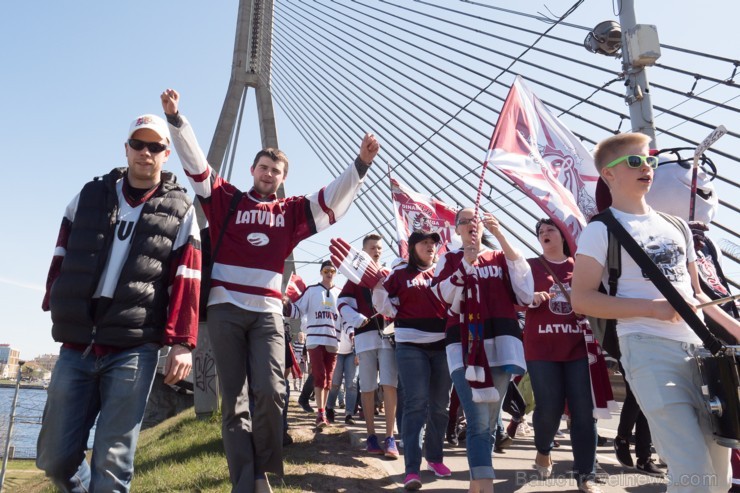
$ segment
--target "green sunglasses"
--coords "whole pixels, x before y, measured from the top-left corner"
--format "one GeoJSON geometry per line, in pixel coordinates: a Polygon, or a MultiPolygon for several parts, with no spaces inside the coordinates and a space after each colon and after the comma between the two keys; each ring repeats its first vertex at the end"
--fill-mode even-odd
{"type": "Polygon", "coordinates": [[[627,155],[618,158],[606,165],[605,168],[609,168],[615,166],[621,162],[626,161],[627,165],[631,168],[639,168],[643,164],[647,164],[650,168],[654,169],[658,168],[659,160],[657,156],[629,155],[627,155]]]}

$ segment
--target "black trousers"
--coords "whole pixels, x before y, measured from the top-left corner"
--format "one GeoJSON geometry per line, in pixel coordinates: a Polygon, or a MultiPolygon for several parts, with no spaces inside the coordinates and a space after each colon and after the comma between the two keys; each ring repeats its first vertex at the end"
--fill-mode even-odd
{"type": "MultiPolygon", "coordinates": [[[[632,429],[635,428],[635,451],[638,462],[643,463],[652,456],[651,449],[652,443],[651,434],[647,420],[641,410],[625,378],[626,393],[626,397],[622,407],[617,433],[620,438],[628,439],[632,433],[632,429]]],[[[624,370],[620,362],[619,367],[620,371],[624,376],[624,370]]]]}

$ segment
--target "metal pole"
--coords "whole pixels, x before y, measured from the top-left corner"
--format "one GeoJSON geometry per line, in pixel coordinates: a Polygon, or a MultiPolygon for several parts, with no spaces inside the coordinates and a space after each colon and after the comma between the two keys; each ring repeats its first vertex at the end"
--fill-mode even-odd
{"type": "Polygon", "coordinates": [[[2,493],[5,476],[9,452],[13,425],[22,374],[22,367],[25,362],[20,360],[19,363],[15,392],[11,408],[8,428],[7,433],[3,459],[2,470],[0,473],[0,493],[2,493]]]}
{"type": "Polygon", "coordinates": [[[627,86],[625,99],[629,107],[632,131],[643,133],[651,137],[650,147],[656,150],[657,146],[650,91],[645,66],[634,66],[629,53],[626,33],[635,28],[637,24],[634,4],[634,0],[622,0],[619,18],[622,31],[623,63],[623,69],[626,76],[627,86]]]}

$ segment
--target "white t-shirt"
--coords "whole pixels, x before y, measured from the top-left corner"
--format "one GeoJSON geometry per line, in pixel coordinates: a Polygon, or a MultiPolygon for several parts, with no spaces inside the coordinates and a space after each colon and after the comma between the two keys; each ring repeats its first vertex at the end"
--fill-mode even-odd
{"type": "Polygon", "coordinates": [[[126,200],[122,191],[123,180],[119,180],[116,185],[119,206],[116,221],[114,238],[104,270],[93,298],[105,297],[112,298],[125,262],[129,253],[134,230],[143,209],[144,202],[134,206],[130,205],[126,200]]]}
{"type": "MultiPolygon", "coordinates": [[[[642,215],[630,214],[611,208],[616,219],[647,253],[677,290],[689,300],[694,300],[690,277],[687,267],[687,262],[694,262],[696,258],[692,237],[684,233],[651,209],[648,214],[642,215]]],[[[619,337],[634,333],[647,334],[678,341],[700,344],[701,340],[683,320],[674,323],[646,317],[621,318],[617,322],[617,333],[619,337]]],[[[645,275],[622,246],[621,251],[621,275],[618,281],[616,296],[622,298],[649,299],[661,299],[665,297],[645,275]]],[[[608,232],[605,223],[594,221],[585,228],[578,239],[577,254],[592,257],[602,266],[606,266],[607,258],[608,232]]],[[[602,282],[608,286],[608,271],[604,269],[602,282]]]]}
{"type": "Polygon", "coordinates": [[[338,354],[349,354],[353,352],[353,344],[350,339],[349,334],[346,330],[342,329],[340,333],[340,336],[338,348],[338,354]]]}

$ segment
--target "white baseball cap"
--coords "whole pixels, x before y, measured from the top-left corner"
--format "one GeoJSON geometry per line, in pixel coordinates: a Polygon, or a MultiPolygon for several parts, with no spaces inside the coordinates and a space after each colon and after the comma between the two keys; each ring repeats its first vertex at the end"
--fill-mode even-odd
{"type": "Polygon", "coordinates": [[[138,117],[131,123],[128,134],[129,140],[137,130],[144,129],[151,129],[161,137],[159,138],[166,138],[169,143],[171,140],[170,135],[166,121],[157,115],[150,114],[146,114],[138,117]]]}

